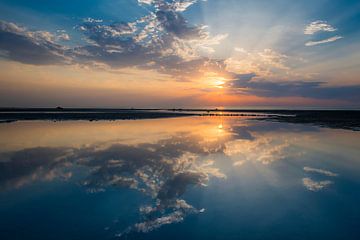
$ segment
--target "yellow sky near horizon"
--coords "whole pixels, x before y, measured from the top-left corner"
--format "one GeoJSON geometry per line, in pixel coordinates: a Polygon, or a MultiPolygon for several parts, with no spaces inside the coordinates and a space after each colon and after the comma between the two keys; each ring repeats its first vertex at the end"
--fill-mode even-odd
{"type": "Polygon", "coordinates": [[[69,107],[164,107],[168,108],[177,107],[217,107],[228,106],[232,107],[261,106],[276,106],[319,105],[328,106],[345,103],[341,101],[314,99],[299,97],[261,97],[244,93],[231,93],[222,87],[229,80],[227,76],[223,77],[215,73],[209,72],[202,77],[188,81],[176,81],[170,76],[151,70],[144,70],[133,68],[128,68],[115,71],[87,68],[71,65],[50,65],[42,66],[30,65],[4,60],[0,60],[0,68],[7,70],[0,73],[1,107],[41,106],[48,107],[60,106],[69,107]]]}

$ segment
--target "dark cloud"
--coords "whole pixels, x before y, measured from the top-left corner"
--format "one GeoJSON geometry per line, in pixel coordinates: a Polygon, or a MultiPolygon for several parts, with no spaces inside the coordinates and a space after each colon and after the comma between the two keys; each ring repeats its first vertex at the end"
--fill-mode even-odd
{"type": "Polygon", "coordinates": [[[93,61],[103,63],[115,68],[128,67],[136,67],[146,69],[153,69],[161,73],[168,74],[177,79],[188,79],[192,76],[201,75],[204,68],[216,67],[219,68],[221,61],[224,66],[223,60],[216,60],[205,57],[197,56],[188,57],[181,55],[178,51],[188,52],[193,54],[194,49],[183,41],[195,40],[200,42],[208,37],[208,33],[200,26],[191,26],[174,6],[178,1],[171,3],[160,1],[154,1],[155,9],[148,15],[134,22],[106,24],[100,21],[86,21],[77,27],[87,38],[89,44],[84,46],[80,46],[75,49],[74,55],[78,62],[84,63],[93,61]]]}
{"type": "Polygon", "coordinates": [[[176,37],[188,39],[189,38],[200,38],[204,37],[204,33],[203,33],[201,28],[197,27],[189,26],[187,22],[183,16],[179,13],[171,10],[165,11],[167,10],[160,10],[156,12],[156,16],[161,25],[166,31],[167,33],[174,34],[176,37]]]}
{"type": "Polygon", "coordinates": [[[65,55],[66,49],[62,46],[50,40],[51,36],[48,32],[28,32],[14,24],[0,21],[0,50],[3,50],[2,56],[15,61],[28,64],[41,65],[60,64],[64,64],[66,61],[65,55]]]}
{"type": "Polygon", "coordinates": [[[360,101],[360,85],[346,86],[327,86],[325,82],[318,81],[318,82],[295,81],[277,82],[263,80],[252,80],[256,75],[252,74],[237,75],[234,80],[228,83],[229,90],[235,92],[239,92],[246,93],[258,96],[267,97],[295,97],[293,96],[320,99],[333,99],[353,101],[360,101]]]}

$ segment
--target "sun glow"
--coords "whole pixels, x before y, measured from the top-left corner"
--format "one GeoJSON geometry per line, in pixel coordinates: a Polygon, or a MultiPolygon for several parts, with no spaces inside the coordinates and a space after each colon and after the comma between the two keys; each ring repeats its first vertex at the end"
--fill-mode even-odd
{"type": "Polygon", "coordinates": [[[216,80],[214,83],[215,87],[220,88],[220,89],[224,88],[225,81],[221,80],[216,80]]]}
{"type": "Polygon", "coordinates": [[[215,76],[217,77],[211,77],[209,78],[208,76],[208,81],[210,85],[216,88],[223,89],[225,87],[226,81],[227,79],[223,77],[215,76]]]}

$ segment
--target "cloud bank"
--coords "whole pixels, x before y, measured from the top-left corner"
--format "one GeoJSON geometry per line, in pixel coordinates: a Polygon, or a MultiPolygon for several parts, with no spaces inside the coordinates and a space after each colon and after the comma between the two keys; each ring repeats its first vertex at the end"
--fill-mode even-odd
{"type": "Polygon", "coordinates": [[[283,82],[268,81],[264,79],[260,79],[254,80],[257,74],[251,73],[249,74],[240,74],[234,75],[234,80],[227,82],[229,91],[237,93],[248,94],[252,94],[257,96],[270,97],[289,97],[294,96],[318,99],[336,99],[341,100],[356,101],[360,100],[360,85],[346,86],[327,86],[327,83],[322,81],[315,82],[305,81],[291,81],[283,82]]]}

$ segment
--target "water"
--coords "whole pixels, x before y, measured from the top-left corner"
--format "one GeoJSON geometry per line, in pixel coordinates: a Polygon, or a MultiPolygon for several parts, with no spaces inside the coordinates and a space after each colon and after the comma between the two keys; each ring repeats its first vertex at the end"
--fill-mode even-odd
{"type": "Polygon", "coordinates": [[[360,133],[347,130],[337,130],[297,124],[279,123],[236,117],[183,117],[166,119],[126,121],[67,121],[61,122],[39,121],[17,122],[0,124],[0,239],[221,239],[360,239],[360,133]]]}

